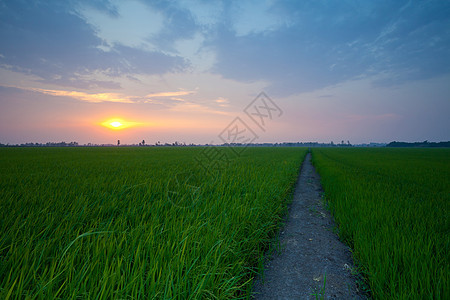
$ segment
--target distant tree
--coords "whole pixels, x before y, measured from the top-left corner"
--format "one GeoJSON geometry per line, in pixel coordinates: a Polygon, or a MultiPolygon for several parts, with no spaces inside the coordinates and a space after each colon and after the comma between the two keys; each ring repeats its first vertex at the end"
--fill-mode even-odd
{"type": "Polygon", "coordinates": [[[439,143],[434,142],[430,142],[426,141],[422,142],[415,142],[411,143],[407,142],[400,142],[394,141],[386,145],[386,147],[450,147],[450,141],[444,142],[437,142],[439,143]]]}
{"type": "Polygon", "coordinates": [[[117,141],[117,146],[120,146],[120,140],[117,141]]]}

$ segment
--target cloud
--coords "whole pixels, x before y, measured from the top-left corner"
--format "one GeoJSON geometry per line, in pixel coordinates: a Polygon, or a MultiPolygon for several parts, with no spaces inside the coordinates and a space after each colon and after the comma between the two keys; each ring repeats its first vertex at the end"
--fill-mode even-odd
{"type": "Polygon", "coordinates": [[[213,101],[215,102],[219,105],[217,106],[224,107],[229,107],[229,100],[221,97],[220,97],[213,101]]]}
{"type": "MultiPolygon", "coordinates": [[[[97,35],[96,29],[77,13],[73,1],[43,2],[28,1],[18,2],[3,2],[0,12],[0,39],[5,42],[0,43],[0,65],[14,71],[39,76],[41,82],[79,88],[120,88],[119,84],[113,79],[122,75],[145,74],[163,74],[167,72],[176,72],[188,67],[188,63],[181,57],[164,53],[154,49],[140,49],[117,43],[109,44],[97,35]],[[111,80],[86,81],[86,75],[102,73],[111,78],[111,80]],[[104,51],[107,45],[109,51],[104,51]]],[[[107,5],[97,1],[95,5],[102,7],[107,5]]],[[[111,14],[114,10],[110,9],[106,11],[111,14]]]]}
{"type": "Polygon", "coordinates": [[[214,101],[217,103],[228,103],[229,101],[228,100],[221,97],[220,97],[214,101]]]}
{"type": "Polygon", "coordinates": [[[230,1],[210,2],[200,1],[130,1],[104,0],[84,1],[15,1],[3,2],[0,13],[0,64],[3,68],[38,76],[41,83],[81,89],[121,89],[122,78],[140,75],[160,75],[170,73],[192,74],[206,72],[220,75],[224,78],[245,82],[265,81],[271,83],[266,92],[277,97],[315,90],[349,80],[386,73],[385,79],[374,83],[381,85],[390,85],[412,80],[432,78],[450,73],[450,60],[443,59],[450,50],[450,2],[441,1],[413,2],[407,5],[393,1],[362,2],[346,1],[263,1],[254,2],[230,1]],[[92,75],[102,74],[102,81],[92,75]]]}
{"type": "Polygon", "coordinates": [[[191,0],[181,0],[177,3],[183,10],[188,11],[195,23],[202,27],[209,28],[216,26],[216,24],[221,22],[227,8],[227,2],[223,1],[213,1],[191,0]]]}
{"type": "Polygon", "coordinates": [[[183,58],[179,56],[172,56],[159,52],[151,52],[121,45],[115,45],[114,48],[115,55],[120,64],[116,65],[116,72],[112,72],[112,74],[116,73],[116,75],[127,74],[144,74],[148,75],[157,74],[163,74],[169,72],[180,72],[189,66],[189,63],[183,58]]]}
{"type": "Polygon", "coordinates": [[[230,13],[232,21],[232,27],[237,37],[261,33],[266,34],[269,32],[278,30],[286,25],[286,19],[284,15],[276,14],[271,11],[272,6],[271,2],[265,2],[258,0],[251,1],[237,1],[233,2],[230,9],[230,13]]]}
{"type": "Polygon", "coordinates": [[[109,3],[114,9],[114,14],[109,13],[100,7],[96,7],[88,4],[84,5],[80,5],[77,11],[87,23],[92,25],[96,30],[96,35],[101,39],[107,43],[109,47],[113,47],[114,43],[134,48],[141,48],[151,50],[153,45],[149,44],[148,38],[158,34],[164,26],[164,18],[160,12],[153,9],[141,2],[136,0],[122,1],[116,1],[114,0],[109,3]]]}
{"type": "Polygon", "coordinates": [[[216,62],[213,71],[226,77],[244,81],[267,80],[273,83],[267,90],[271,95],[285,96],[301,92],[311,91],[352,79],[380,74],[388,74],[388,80],[379,84],[396,84],[411,80],[434,78],[450,72],[450,60],[442,60],[450,50],[450,3],[436,2],[423,2],[406,6],[396,2],[367,2],[333,1],[319,2],[315,1],[287,2],[278,1],[271,4],[270,12],[285,17],[284,25],[261,31],[255,30],[247,34],[237,34],[231,24],[224,24],[217,29],[214,40],[209,41],[208,45],[216,51],[216,62]]]}
{"type": "Polygon", "coordinates": [[[100,93],[90,94],[82,92],[72,91],[54,90],[50,90],[34,88],[31,90],[45,94],[56,96],[61,96],[70,97],[79,100],[93,103],[106,102],[130,103],[134,103],[133,98],[135,97],[126,96],[116,93],[100,93]]]}
{"type": "Polygon", "coordinates": [[[4,87],[14,88],[22,90],[26,90],[36,92],[47,95],[55,96],[68,97],[85,102],[96,103],[104,102],[127,103],[136,103],[141,98],[134,96],[126,96],[119,93],[89,93],[74,91],[58,90],[35,88],[29,88],[1,85],[4,87]]]}
{"type": "Polygon", "coordinates": [[[164,92],[147,94],[145,97],[149,98],[158,97],[169,97],[182,96],[194,94],[197,92],[195,91],[178,91],[176,92],[164,92]]]}
{"type": "Polygon", "coordinates": [[[118,82],[110,80],[97,80],[92,78],[88,79],[83,79],[84,76],[78,75],[79,76],[74,76],[67,78],[60,76],[55,76],[54,78],[42,79],[37,79],[36,81],[41,83],[59,85],[57,86],[71,87],[79,89],[83,89],[87,90],[92,89],[110,89],[117,90],[122,89],[121,84],[118,82]]]}
{"type": "Polygon", "coordinates": [[[186,101],[182,98],[172,97],[170,99],[174,101],[184,102],[186,101]]]}

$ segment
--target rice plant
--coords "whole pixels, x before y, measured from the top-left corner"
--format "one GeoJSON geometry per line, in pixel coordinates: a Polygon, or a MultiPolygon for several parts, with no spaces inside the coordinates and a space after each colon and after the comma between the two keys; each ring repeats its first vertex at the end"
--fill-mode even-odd
{"type": "Polygon", "coordinates": [[[359,264],[360,270],[366,277],[372,294],[375,299],[446,299],[450,294],[449,272],[450,234],[449,210],[450,196],[450,149],[327,149],[313,149],[313,161],[319,173],[329,206],[338,224],[339,236],[352,247],[353,253],[359,264]]]}
{"type": "Polygon", "coordinates": [[[203,148],[118,148],[0,148],[0,298],[5,299],[193,299],[213,298],[217,299],[246,298],[259,262],[275,232],[284,213],[306,149],[249,148],[222,170],[206,172],[195,159],[203,148]]]}

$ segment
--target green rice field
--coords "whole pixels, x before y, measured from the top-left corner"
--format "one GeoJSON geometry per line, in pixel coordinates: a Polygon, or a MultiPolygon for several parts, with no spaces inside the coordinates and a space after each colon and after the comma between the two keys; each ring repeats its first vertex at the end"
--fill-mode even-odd
{"type": "MultiPolygon", "coordinates": [[[[0,299],[248,299],[253,283],[272,244],[287,208],[303,160],[307,152],[306,148],[248,148],[240,155],[236,155],[218,170],[205,168],[198,159],[206,148],[172,147],[126,147],[84,148],[0,148],[0,299]]],[[[368,290],[374,299],[445,299],[450,293],[449,277],[450,229],[449,217],[450,191],[450,151],[446,149],[414,149],[314,148],[312,152],[314,164],[321,177],[326,203],[336,219],[338,236],[351,247],[360,272],[366,279],[359,286],[368,290]]]]}
{"type": "Polygon", "coordinates": [[[449,259],[450,249],[450,149],[328,149],[313,149],[313,161],[320,175],[327,202],[338,224],[338,232],[341,238],[351,246],[354,255],[359,264],[359,270],[367,279],[372,295],[375,299],[448,299],[450,292],[450,263],[449,259]]]}
{"type": "Polygon", "coordinates": [[[286,210],[306,149],[272,148],[250,148],[217,171],[206,172],[196,160],[203,148],[118,148],[0,148],[0,299],[224,299],[248,297],[253,278],[286,210]]]}

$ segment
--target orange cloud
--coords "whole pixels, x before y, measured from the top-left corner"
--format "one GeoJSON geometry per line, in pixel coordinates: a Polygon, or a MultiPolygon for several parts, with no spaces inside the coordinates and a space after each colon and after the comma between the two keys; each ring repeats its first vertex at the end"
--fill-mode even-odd
{"type": "Polygon", "coordinates": [[[229,106],[228,102],[229,103],[228,99],[227,99],[220,97],[218,99],[214,100],[220,107],[227,107],[229,106]]]}
{"type": "Polygon", "coordinates": [[[74,91],[54,90],[35,88],[28,88],[30,90],[53,96],[61,96],[70,97],[79,100],[94,103],[105,102],[128,103],[134,103],[133,98],[136,97],[129,96],[125,96],[121,94],[117,93],[96,93],[92,94],[81,92],[74,91]]]}
{"type": "Polygon", "coordinates": [[[215,100],[215,102],[220,103],[228,103],[228,100],[224,98],[220,97],[219,98],[215,100]]]}

